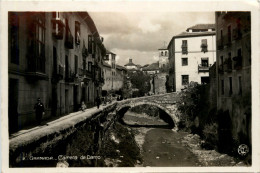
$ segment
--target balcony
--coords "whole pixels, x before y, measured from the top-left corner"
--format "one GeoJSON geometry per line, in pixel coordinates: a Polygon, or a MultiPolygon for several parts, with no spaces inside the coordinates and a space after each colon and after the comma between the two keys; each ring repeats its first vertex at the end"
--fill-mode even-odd
{"type": "Polygon", "coordinates": [[[224,45],[228,46],[227,47],[231,46],[232,42],[231,33],[230,35],[226,34],[228,35],[225,35],[224,40],[224,45]]]}
{"type": "Polygon", "coordinates": [[[234,65],[234,69],[238,70],[242,69],[242,56],[235,56],[237,57],[233,57],[234,65]]]}
{"type": "Polygon", "coordinates": [[[201,44],[201,52],[205,52],[204,53],[208,51],[208,45],[206,44],[201,44]]]}
{"type": "Polygon", "coordinates": [[[224,71],[229,73],[232,72],[232,62],[231,58],[230,58],[226,59],[226,61],[224,63],[224,71]]]}
{"type": "Polygon", "coordinates": [[[34,57],[33,55],[29,57],[27,63],[28,61],[28,67],[26,73],[26,74],[28,77],[39,78],[45,78],[48,76],[45,73],[45,58],[43,57],[34,57]]]}
{"type": "Polygon", "coordinates": [[[242,34],[241,29],[235,28],[237,29],[233,29],[233,35],[232,33],[233,39],[234,40],[238,40],[242,38],[242,34]]]}
{"type": "Polygon", "coordinates": [[[223,39],[221,39],[217,41],[217,46],[218,50],[222,50],[224,48],[223,39]]]}
{"type": "Polygon", "coordinates": [[[199,64],[198,67],[198,72],[209,72],[209,67],[210,66],[206,65],[199,64]]]}
{"type": "Polygon", "coordinates": [[[54,18],[50,21],[52,21],[53,28],[52,33],[53,37],[57,39],[57,40],[61,40],[63,39],[64,27],[64,22],[59,18],[54,18]]]}
{"type": "Polygon", "coordinates": [[[70,70],[66,72],[65,73],[65,82],[67,82],[71,83],[75,82],[76,74],[70,70]]]}
{"type": "Polygon", "coordinates": [[[69,28],[66,28],[66,33],[65,42],[65,46],[69,49],[73,49],[74,47],[74,39],[69,28]]]}
{"type": "Polygon", "coordinates": [[[78,68],[78,76],[83,77],[85,74],[85,70],[80,68],[78,68]]]}
{"type": "Polygon", "coordinates": [[[52,83],[56,83],[63,79],[64,73],[64,67],[63,67],[60,65],[59,64],[58,71],[54,71],[53,74],[52,79],[52,83]]]}
{"type": "Polygon", "coordinates": [[[219,64],[218,73],[220,74],[224,74],[224,65],[222,63],[220,66],[219,64]]]}

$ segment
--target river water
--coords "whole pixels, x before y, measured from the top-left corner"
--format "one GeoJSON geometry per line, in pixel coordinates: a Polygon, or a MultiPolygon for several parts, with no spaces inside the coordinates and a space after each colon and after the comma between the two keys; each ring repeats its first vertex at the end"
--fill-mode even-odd
{"type": "Polygon", "coordinates": [[[132,112],[127,112],[122,120],[131,128],[137,131],[136,140],[141,150],[142,163],[135,166],[148,167],[146,166],[153,167],[157,167],[164,166],[162,167],[173,166],[171,167],[178,166],[201,166],[196,156],[192,153],[190,151],[186,145],[181,143],[181,139],[188,134],[185,132],[176,132],[171,129],[167,128],[167,123],[164,122],[156,117],[150,117],[143,114],[136,114],[132,112]]]}

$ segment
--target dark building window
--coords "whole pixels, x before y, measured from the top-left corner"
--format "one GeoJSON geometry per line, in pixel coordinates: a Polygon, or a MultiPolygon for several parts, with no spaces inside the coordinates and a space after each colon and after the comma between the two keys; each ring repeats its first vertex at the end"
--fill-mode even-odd
{"type": "Polygon", "coordinates": [[[163,56],[163,51],[161,51],[161,56],[163,56]]]}
{"type": "Polygon", "coordinates": [[[208,84],[209,82],[209,77],[201,77],[201,84],[208,84]]]}
{"type": "Polygon", "coordinates": [[[88,71],[91,72],[92,72],[92,62],[88,62],[88,71]]]}
{"type": "Polygon", "coordinates": [[[239,87],[239,95],[242,95],[242,81],[241,76],[238,77],[239,87]]]}
{"type": "Polygon", "coordinates": [[[165,56],[167,56],[167,51],[165,51],[165,56]]]}
{"type": "Polygon", "coordinates": [[[9,40],[11,47],[10,51],[11,57],[11,63],[13,63],[19,65],[19,16],[16,14],[12,12],[10,12],[9,15],[9,26],[10,40],[9,40]]]}
{"type": "Polygon", "coordinates": [[[201,42],[201,51],[205,53],[206,52],[208,51],[207,39],[202,39],[201,42]]]}
{"type": "Polygon", "coordinates": [[[188,64],[188,58],[182,58],[182,66],[187,66],[188,64]]]}
{"type": "Polygon", "coordinates": [[[208,59],[209,58],[202,58],[201,61],[201,66],[204,67],[208,67],[209,66],[208,59]]]}
{"type": "Polygon", "coordinates": [[[229,95],[232,95],[233,94],[232,85],[232,77],[229,77],[229,95]]]}
{"type": "Polygon", "coordinates": [[[224,95],[224,80],[221,80],[221,94],[224,95]]]}
{"type": "Polygon", "coordinates": [[[228,26],[228,43],[231,43],[231,26],[228,26]]]}
{"type": "Polygon", "coordinates": [[[188,85],[189,83],[189,75],[182,75],[182,85],[188,85]]]}
{"type": "Polygon", "coordinates": [[[222,31],[221,29],[220,34],[221,45],[223,45],[223,29],[222,31]]]}
{"type": "Polygon", "coordinates": [[[30,52],[28,56],[28,71],[38,72],[45,73],[45,13],[39,13],[33,14],[32,12],[31,17],[32,21],[28,20],[29,24],[28,25],[29,34],[28,35],[29,42],[28,51],[30,52]]]}
{"type": "Polygon", "coordinates": [[[75,55],[75,60],[74,64],[75,62],[74,66],[75,70],[75,74],[79,73],[78,72],[78,56],[75,55]]]}
{"type": "Polygon", "coordinates": [[[182,54],[188,54],[188,49],[187,40],[182,40],[182,54]]]}
{"type": "Polygon", "coordinates": [[[221,63],[221,70],[225,69],[224,68],[224,57],[222,55],[220,59],[221,63]]]}
{"type": "Polygon", "coordinates": [[[67,55],[65,55],[65,78],[68,79],[69,77],[69,60],[67,55]]]}
{"type": "Polygon", "coordinates": [[[79,45],[80,43],[80,23],[77,21],[75,21],[75,43],[79,45]]]}

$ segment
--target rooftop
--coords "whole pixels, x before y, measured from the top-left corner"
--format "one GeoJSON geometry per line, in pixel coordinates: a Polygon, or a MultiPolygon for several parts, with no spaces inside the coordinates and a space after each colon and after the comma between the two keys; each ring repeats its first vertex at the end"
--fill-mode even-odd
{"type": "Polygon", "coordinates": [[[143,68],[143,71],[148,71],[159,70],[159,62],[155,62],[157,63],[153,63],[148,66],[143,68]]]}
{"type": "Polygon", "coordinates": [[[116,65],[116,68],[120,70],[128,70],[124,67],[119,65],[116,65]]]}
{"type": "Polygon", "coordinates": [[[106,50],[106,54],[112,54],[116,55],[116,54],[108,50],[106,50]]]}
{"type": "Polygon", "coordinates": [[[197,24],[193,26],[186,29],[188,30],[185,31],[188,31],[189,29],[196,30],[202,30],[215,29],[215,24],[197,24]]]}
{"type": "Polygon", "coordinates": [[[103,62],[103,66],[110,67],[111,67],[111,65],[104,61],[103,62]]]}

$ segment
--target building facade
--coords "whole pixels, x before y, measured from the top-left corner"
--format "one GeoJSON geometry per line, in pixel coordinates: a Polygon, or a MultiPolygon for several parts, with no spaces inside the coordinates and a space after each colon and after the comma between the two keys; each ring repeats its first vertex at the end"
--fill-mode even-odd
{"type": "Polygon", "coordinates": [[[200,84],[209,82],[209,67],[215,63],[216,59],[216,51],[215,24],[200,24],[189,28],[184,32],[180,34],[173,37],[170,42],[168,46],[169,54],[169,82],[172,87],[172,91],[179,91],[189,84],[191,81],[196,82],[200,84]]]}
{"type": "Polygon", "coordinates": [[[216,12],[216,22],[217,44],[217,59],[216,63],[217,71],[217,106],[218,110],[222,110],[224,113],[223,118],[230,120],[229,128],[232,128],[232,137],[240,143],[248,144],[251,145],[251,19],[250,12],[216,12]]]}
{"type": "Polygon", "coordinates": [[[45,118],[56,116],[64,115],[77,110],[81,101],[85,101],[89,105],[94,104],[95,97],[101,92],[101,88],[104,82],[102,68],[102,62],[105,55],[105,48],[102,42],[103,40],[99,35],[93,21],[87,12],[9,12],[8,16],[9,20],[8,29],[8,58],[9,90],[9,132],[15,131],[35,121],[34,108],[37,98],[41,98],[44,105],[46,114],[45,118]]]}

